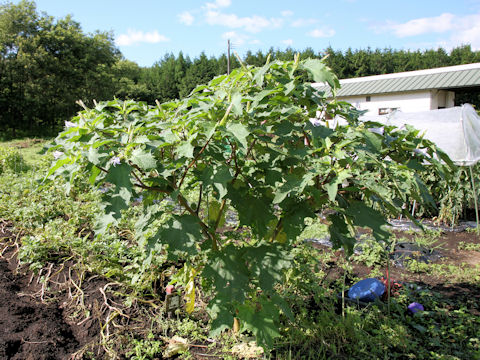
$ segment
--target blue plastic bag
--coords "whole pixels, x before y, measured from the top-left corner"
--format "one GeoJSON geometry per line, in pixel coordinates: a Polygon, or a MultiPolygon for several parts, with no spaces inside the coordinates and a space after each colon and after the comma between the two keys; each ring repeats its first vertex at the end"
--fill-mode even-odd
{"type": "Polygon", "coordinates": [[[384,294],[385,290],[385,286],[382,282],[377,279],[373,278],[368,278],[358,282],[351,287],[348,292],[348,297],[351,299],[357,300],[365,302],[371,302],[380,297],[384,294]]]}

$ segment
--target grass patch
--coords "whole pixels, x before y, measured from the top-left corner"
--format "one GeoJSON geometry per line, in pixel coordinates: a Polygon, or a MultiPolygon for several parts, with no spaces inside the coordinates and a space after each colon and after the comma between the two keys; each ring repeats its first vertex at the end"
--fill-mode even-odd
{"type": "Polygon", "coordinates": [[[18,139],[4,142],[0,143],[0,146],[9,148],[14,149],[19,152],[27,164],[31,166],[36,165],[43,161],[42,149],[47,145],[50,139],[42,138],[26,138],[24,139],[18,139]]]}

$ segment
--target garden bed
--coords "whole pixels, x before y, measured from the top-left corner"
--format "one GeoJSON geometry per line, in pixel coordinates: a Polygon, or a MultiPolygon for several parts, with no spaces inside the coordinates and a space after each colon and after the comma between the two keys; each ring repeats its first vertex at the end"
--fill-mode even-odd
{"type": "MultiPolygon", "coordinates": [[[[101,345],[101,328],[97,320],[72,321],[72,314],[75,310],[72,301],[72,294],[67,291],[58,291],[55,296],[52,288],[43,290],[41,280],[25,267],[19,266],[15,256],[16,248],[11,246],[16,237],[11,231],[10,223],[2,220],[0,237],[4,251],[0,263],[0,316],[2,329],[0,344],[0,357],[7,359],[64,359],[72,356],[80,358],[102,357],[107,356],[101,345]]],[[[427,290],[441,302],[445,303],[440,306],[453,310],[462,308],[478,320],[480,313],[480,240],[477,234],[471,231],[438,233],[431,237],[428,246],[441,254],[441,259],[418,269],[414,266],[400,267],[390,266],[390,277],[404,286],[414,285],[416,289],[427,290]]],[[[328,275],[328,282],[332,283],[341,279],[346,270],[334,264],[344,257],[343,251],[333,251],[324,245],[313,244],[315,248],[331,255],[330,260],[323,264],[328,275]]],[[[385,268],[380,265],[367,266],[363,261],[354,261],[346,279],[347,286],[357,280],[381,274],[385,275],[385,268]]],[[[214,348],[207,342],[190,347],[189,355],[196,359],[223,358],[221,347],[214,348]]],[[[86,282],[84,291],[86,302],[101,304],[104,300],[98,289],[103,287],[108,281],[98,279],[94,282],[86,282]]],[[[413,233],[396,231],[395,235],[397,239],[414,242],[419,239],[413,233]]],[[[66,274],[71,270],[66,268],[61,273],[66,274]]],[[[74,263],[66,264],[74,267],[74,263]]],[[[426,307],[427,311],[435,311],[426,307]]]]}

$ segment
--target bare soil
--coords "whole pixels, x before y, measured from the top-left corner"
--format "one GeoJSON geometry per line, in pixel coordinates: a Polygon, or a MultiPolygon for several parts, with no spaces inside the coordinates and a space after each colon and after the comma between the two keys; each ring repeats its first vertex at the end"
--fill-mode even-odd
{"type": "MultiPolygon", "coordinates": [[[[69,310],[64,306],[67,302],[66,295],[60,297],[55,301],[41,302],[38,295],[41,286],[34,279],[31,272],[21,271],[16,260],[14,248],[5,248],[0,259],[0,359],[25,360],[43,360],[74,359],[76,353],[83,353],[82,349],[98,337],[99,326],[92,321],[77,324],[69,319],[69,310]]],[[[8,223],[0,222],[0,237],[2,246],[13,237],[8,227],[8,223]]]]}
{"type": "MultiPolygon", "coordinates": [[[[469,267],[476,268],[480,265],[480,251],[471,251],[459,250],[458,246],[461,241],[467,244],[480,244],[480,237],[474,232],[443,232],[439,240],[433,245],[442,258],[434,263],[458,265],[464,264],[469,267]]],[[[413,274],[402,268],[394,267],[391,270],[391,277],[403,281],[414,282],[418,284],[425,284],[448,296],[467,295],[476,298],[480,301],[480,288],[471,284],[463,283],[454,283],[442,276],[419,274],[413,274]]],[[[409,239],[412,238],[412,234],[397,233],[397,238],[402,237],[409,239]]]]}

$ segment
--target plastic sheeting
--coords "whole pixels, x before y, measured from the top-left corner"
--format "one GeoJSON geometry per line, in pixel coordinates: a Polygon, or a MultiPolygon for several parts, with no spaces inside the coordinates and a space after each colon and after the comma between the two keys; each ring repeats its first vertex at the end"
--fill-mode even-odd
{"type": "Polygon", "coordinates": [[[425,138],[432,141],[450,157],[455,164],[462,166],[470,166],[480,161],[480,118],[473,107],[467,103],[459,107],[411,113],[404,113],[400,111],[396,111],[388,115],[377,116],[365,115],[359,118],[362,121],[373,121],[389,125],[393,125],[400,128],[406,124],[410,125],[424,133],[425,138]]]}

